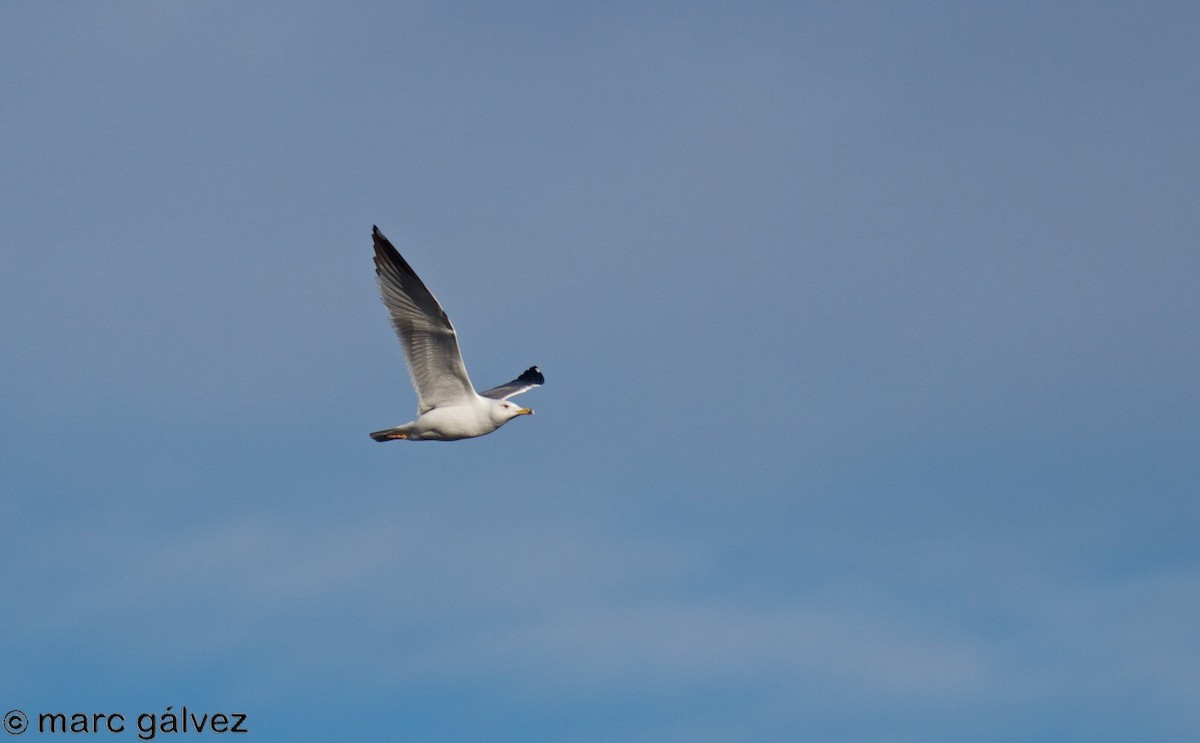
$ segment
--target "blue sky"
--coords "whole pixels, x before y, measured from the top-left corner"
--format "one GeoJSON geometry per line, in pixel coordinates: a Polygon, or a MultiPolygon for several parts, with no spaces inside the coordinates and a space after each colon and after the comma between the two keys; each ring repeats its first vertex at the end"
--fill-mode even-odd
{"type": "Polygon", "coordinates": [[[1191,3],[605,3],[143,3],[13,4],[0,12],[0,189],[5,271],[0,272],[2,561],[8,598],[0,608],[0,708],[38,712],[244,711],[254,740],[873,741],[1194,741],[1200,733],[1200,391],[1200,210],[1199,13],[1191,3]],[[375,444],[366,432],[410,420],[416,402],[373,281],[370,225],[392,238],[454,318],[474,382],[490,387],[537,363],[548,383],[522,399],[538,411],[483,439],[447,444],[375,444]]]}

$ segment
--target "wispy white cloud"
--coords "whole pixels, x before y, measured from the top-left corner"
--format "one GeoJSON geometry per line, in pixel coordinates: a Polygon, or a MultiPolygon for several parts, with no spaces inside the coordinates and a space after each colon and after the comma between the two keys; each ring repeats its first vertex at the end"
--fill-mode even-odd
{"type": "MultiPolygon", "coordinates": [[[[722,552],[693,539],[632,535],[613,518],[530,517],[527,511],[492,510],[469,517],[429,500],[331,524],[257,520],[216,521],[135,543],[80,539],[76,555],[59,555],[63,565],[90,554],[86,579],[54,594],[33,595],[14,635],[41,647],[56,637],[70,637],[116,659],[152,644],[163,667],[200,667],[214,656],[274,658],[246,693],[269,698],[298,677],[356,678],[399,687],[503,682],[498,693],[521,704],[609,695],[735,687],[755,690],[745,709],[720,721],[730,727],[762,705],[786,717],[787,698],[823,699],[836,706],[858,698],[869,706],[951,710],[1030,706],[1055,698],[1075,706],[1148,693],[1172,724],[1200,730],[1189,702],[1198,690],[1200,663],[1189,650],[1200,618],[1199,572],[1185,567],[1107,578],[1090,577],[1069,566],[1048,567],[1022,540],[912,546],[899,574],[920,577],[906,587],[852,565],[811,588],[788,595],[704,580],[721,567],[722,552]]],[[[29,552],[17,571],[47,556],[29,552]]]]}

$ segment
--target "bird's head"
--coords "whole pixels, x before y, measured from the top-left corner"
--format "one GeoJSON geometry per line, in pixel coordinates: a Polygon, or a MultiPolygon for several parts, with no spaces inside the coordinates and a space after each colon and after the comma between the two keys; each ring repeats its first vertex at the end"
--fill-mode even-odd
{"type": "Polygon", "coordinates": [[[522,407],[508,400],[496,400],[491,407],[491,417],[499,424],[504,423],[516,417],[523,415],[531,415],[535,412],[531,409],[522,407]]]}

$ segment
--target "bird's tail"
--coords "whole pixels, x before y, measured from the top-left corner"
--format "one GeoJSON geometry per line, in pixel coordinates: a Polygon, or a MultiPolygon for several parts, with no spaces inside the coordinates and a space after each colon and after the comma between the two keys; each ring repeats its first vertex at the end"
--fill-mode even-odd
{"type": "Polygon", "coordinates": [[[370,433],[371,438],[376,441],[403,440],[409,438],[408,429],[409,427],[407,425],[378,431],[370,433]]]}

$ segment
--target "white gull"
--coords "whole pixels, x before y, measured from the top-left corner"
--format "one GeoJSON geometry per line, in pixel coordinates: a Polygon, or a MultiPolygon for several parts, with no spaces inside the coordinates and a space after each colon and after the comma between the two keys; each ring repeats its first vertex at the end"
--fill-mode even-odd
{"type": "Polygon", "coordinates": [[[411,422],[369,434],[377,441],[400,440],[456,440],[489,434],[517,416],[533,414],[533,410],[513,404],[509,399],[544,383],[544,378],[537,366],[532,366],[512,381],[480,393],[476,392],[467,374],[458,345],[456,333],[448,317],[437,300],[391,243],[377,228],[373,227],[376,272],[382,298],[403,348],[408,368],[418,399],[418,417],[411,422]]]}

